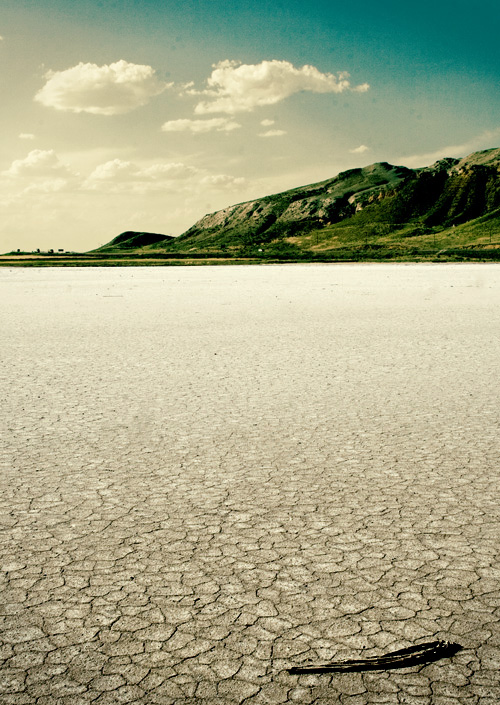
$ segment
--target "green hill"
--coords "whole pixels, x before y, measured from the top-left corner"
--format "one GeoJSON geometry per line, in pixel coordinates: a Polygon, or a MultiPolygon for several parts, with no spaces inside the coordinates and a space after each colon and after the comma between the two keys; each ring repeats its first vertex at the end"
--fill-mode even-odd
{"type": "Polygon", "coordinates": [[[137,250],[153,245],[158,246],[161,244],[165,245],[174,238],[161,234],[145,232],[125,231],[103,246],[93,251],[98,252],[111,252],[119,250],[124,250],[128,251],[137,250]]]}
{"type": "Polygon", "coordinates": [[[341,173],[332,179],[235,205],[205,216],[177,238],[141,233],[123,233],[99,251],[132,251],[147,253],[159,252],[185,254],[203,253],[223,256],[292,259],[338,259],[431,258],[438,257],[461,258],[500,258],[500,148],[473,153],[462,160],[447,158],[421,169],[412,169],[383,162],[341,173]]]}

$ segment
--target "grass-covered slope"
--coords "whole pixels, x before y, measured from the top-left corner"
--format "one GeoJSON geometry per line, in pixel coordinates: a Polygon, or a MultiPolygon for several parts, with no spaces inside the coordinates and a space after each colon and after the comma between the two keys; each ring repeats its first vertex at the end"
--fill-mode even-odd
{"type": "Polygon", "coordinates": [[[95,252],[112,252],[118,250],[124,250],[128,251],[135,250],[140,250],[145,247],[153,245],[156,246],[165,245],[174,238],[161,234],[145,232],[125,231],[116,237],[111,241],[105,245],[95,250],[95,252]]]}
{"type": "Polygon", "coordinates": [[[250,246],[254,244],[262,244],[308,231],[315,227],[321,227],[349,216],[362,204],[389,188],[394,188],[412,175],[412,170],[382,163],[343,172],[333,179],[232,206],[204,217],[172,243],[175,248],[188,247],[219,247],[250,246]]]}

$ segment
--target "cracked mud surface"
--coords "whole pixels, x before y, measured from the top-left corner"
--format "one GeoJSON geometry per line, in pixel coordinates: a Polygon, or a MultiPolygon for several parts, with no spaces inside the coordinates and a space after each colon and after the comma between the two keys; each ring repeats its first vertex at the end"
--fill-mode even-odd
{"type": "Polygon", "coordinates": [[[0,272],[2,336],[1,524],[0,697],[1,705],[170,704],[379,703],[491,705],[500,703],[500,521],[498,368],[500,332],[500,266],[395,265],[329,266],[16,270],[0,272]],[[376,655],[432,639],[457,641],[465,648],[451,659],[400,671],[314,675],[288,675],[289,666],[376,655]]]}

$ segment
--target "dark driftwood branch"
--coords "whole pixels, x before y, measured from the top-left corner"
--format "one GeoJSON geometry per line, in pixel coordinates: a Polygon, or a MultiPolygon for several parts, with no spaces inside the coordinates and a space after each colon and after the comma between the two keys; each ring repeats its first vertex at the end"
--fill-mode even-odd
{"type": "Polygon", "coordinates": [[[287,670],[292,674],[308,674],[334,672],[344,672],[378,670],[402,668],[435,661],[445,657],[450,657],[463,648],[459,644],[442,641],[434,641],[391,652],[381,656],[357,660],[350,660],[333,662],[326,664],[293,667],[287,670]]]}

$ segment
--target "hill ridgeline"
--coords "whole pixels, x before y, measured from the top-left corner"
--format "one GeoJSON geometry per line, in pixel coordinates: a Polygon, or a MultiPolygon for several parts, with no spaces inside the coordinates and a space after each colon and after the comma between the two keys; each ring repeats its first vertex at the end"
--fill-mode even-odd
{"type": "Polygon", "coordinates": [[[463,159],[445,158],[428,167],[412,169],[383,162],[343,172],[328,180],[231,206],[205,216],[177,238],[147,233],[123,233],[99,251],[132,250],[186,252],[234,251],[290,247],[302,250],[333,250],[344,247],[348,241],[352,247],[375,237],[380,241],[401,241],[406,238],[432,234],[435,242],[437,233],[457,228],[457,232],[471,232],[477,240],[481,230],[473,227],[488,221],[491,241],[491,228],[500,233],[500,147],[474,153],[463,159]]]}

